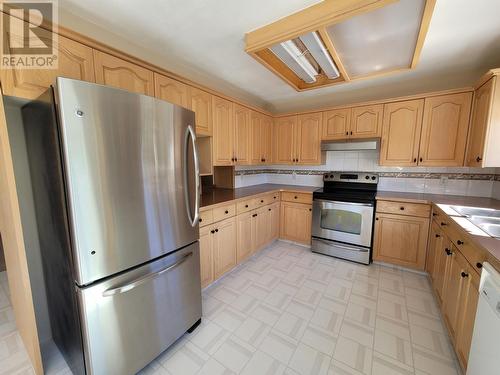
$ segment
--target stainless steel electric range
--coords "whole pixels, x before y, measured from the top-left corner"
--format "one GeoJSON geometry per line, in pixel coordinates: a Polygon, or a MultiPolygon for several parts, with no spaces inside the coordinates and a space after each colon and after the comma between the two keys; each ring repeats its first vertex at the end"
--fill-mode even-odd
{"type": "Polygon", "coordinates": [[[378,179],[377,174],[350,172],[330,172],[323,175],[323,188],[313,192],[312,231],[312,251],[365,264],[370,264],[372,256],[372,238],[375,207],[375,198],[377,189],[378,179]]]}

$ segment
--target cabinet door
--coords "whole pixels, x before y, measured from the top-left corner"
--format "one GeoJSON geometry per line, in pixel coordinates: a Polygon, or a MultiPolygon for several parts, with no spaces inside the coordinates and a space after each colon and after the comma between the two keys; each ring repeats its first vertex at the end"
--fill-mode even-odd
{"type": "Polygon", "coordinates": [[[183,107],[188,108],[188,86],[183,83],[162,75],[154,73],[155,95],[158,98],[183,107]]]}
{"type": "Polygon", "coordinates": [[[323,113],[322,136],[321,138],[324,140],[330,140],[345,139],[349,137],[349,130],[351,114],[351,108],[342,109],[327,111],[323,113]]]}
{"type": "Polygon", "coordinates": [[[479,295],[479,288],[480,276],[474,270],[469,270],[462,287],[459,304],[460,308],[458,319],[457,336],[455,346],[459,361],[465,370],[467,367],[468,360],[473,332],[474,324],[479,295]]]}
{"type": "Polygon", "coordinates": [[[250,162],[251,132],[250,113],[251,111],[247,108],[237,104],[234,104],[234,144],[235,162],[238,164],[249,164],[250,162]]]}
{"type": "Polygon", "coordinates": [[[390,103],[384,106],[380,159],[380,165],[397,166],[416,166],[417,162],[421,131],[423,107],[424,99],[390,103]]]}
{"type": "Polygon", "coordinates": [[[94,62],[96,82],[100,84],[111,86],[138,93],[153,96],[154,94],[154,83],[153,72],[147,69],[100,51],[94,50],[94,62]]]}
{"type": "Polygon", "coordinates": [[[426,270],[429,274],[433,283],[434,283],[435,274],[435,270],[434,268],[437,254],[441,250],[442,246],[443,238],[443,233],[440,227],[437,223],[433,221],[431,225],[431,229],[430,233],[428,249],[427,248],[426,266],[426,270]]]}
{"type": "Polygon", "coordinates": [[[237,264],[236,251],[237,246],[236,241],[237,226],[236,225],[236,217],[230,218],[214,224],[213,227],[215,231],[214,240],[214,278],[217,279],[230,270],[237,264]]]}
{"type": "Polygon", "coordinates": [[[254,228],[252,224],[254,211],[250,211],[239,215],[236,217],[237,225],[237,263],[240,263],[250,256],[254,250],[254,228]]]}
{"type": "Polygon", "coordinates": [[[280,203],[276,202],[268,206],[269,215],[268,218],[268,235],[267,244],[275,240],[279,237],[280,212],[280,203]]]}
{"type": "Polygon", "coordinates": [[[462,275],[463,271],[465,273],[467,266],[467,261],[454,245],[452,245],[452,254],[448,257],[450,258],[449,271],[447,274],[445,283],[447,286],[443,294],[443,311],[444,319],[447,325],[453,342],[456,340],[456,333],[458,321],[457,322],[459,310],[464,307],[460,305],[460,296],[464,277],[462,275]]]}
{"type": "Polygon", "coordinates": [[[466,146],[472,95],[471,93],[461,93],[459,94],[447,95],[427,98],[425,99],[422,129],[421,136],[419,158],[419,165],[424,166],[463,166],[466,146]]]}
{"type": "Polygon", "coordinates": [[[371,138],[380,137],[382,128],[383,108],[383,104],[378,105],[372,105],[352,108],[349,136],[352,138],[371,138]]]}
{"type": "Polygon", "coordinates": [[[312,209],[310,205],[287,202],[281,202],[280,223],[280,238],[305,244],[310,244],[311,238],[311,222],[312,218],[311,213],[312,209]]]}
{"type": "MultiPolygon", "coordinates": [[[[92,49],[86,46],[61,36],[58,36],[58,43],[52,41],[50,32],[44,29],[37,29],[41,33],[39,36],[42,41],[48,45],[54,43],[53,46],[58,52],[58,65],[57,69],[26,69],[20,68],[4,69],[0,69],[0,77],[2,89],[4,95],[15,96],[30,99],[34,99],[38,97],[48,89],[53,84],[57,76],[82,80],[91,82],[95,81],[92,49]]],[[[18,30],[15,25],[19,25],[19,29],[26,23],[20,22],[11,22],[11,29],[3,31],[7,34],[4,39],[6,43],[13,40],[22,38],[22,30],[18,30]]]]}
{"type": "Polygon", "coordinates": [[[483,163],[485,142],[486,134],[490,117],[490,112],[492,101],[492,96],[495,77],[494,77],[487,82],[475,91],[473,106],[469,139],[467,150],[467,156],[466,165],[472,167],[481,167],[483,163]]]}
{"type": "Polygon", "coordinates": [[[209,285],[214,280],[213,265],[213,246],[214,242],[213,239],[212,226],[206,226],[201,228],[200,229],[200,237],[199,241],[200,251],[200,269],[201,287],[203,288],[209,285]]]}
{"type": "Polygon", "coordinates": [[[266,164],[272,163],[273,159],[273,121],[270,116],[262,115],[261,122],[262,149],[262,155],[263,159],[266,164]]]}
{"type": "Polygon", "coordinates": [[[262,120],[262,116],[259,112],[252,111],[250,117],[251,141],[251,159],[250,161],[252,165],[263,164],[263,142],[264,144],[263,135],[261,132],[262,128],[261,126],[262,120]]]}
{"type": "Polygon", "coordinates": [[[443,299],[444,291],[446,287],[447,275],[448,275],[451,258],[451,250],[452,244],[446,236],[443,240],[441,248],[436,254],[435,264],[434,269],[435,276],[433,286],[436,292],[438,298],[438,302],[442,305],[443,303],[443,299]]]}
{"type": "Polygon", "coordinates": [[[275,119],[274,130],[275,145],[274,164],[290,164],[294,163],[297,157],[294,153],[295,149],[294,145],[295,139],[294,134],[297,120],[297,116],[288,116],[275,119]]]}
{"type": "Polygon", "coordinates": [[[296,143],[296,155],[299,164],[312,165],[321,164],[321,140],[320,135],[322,119],[322,113],[314,113],[312,114],[299,115],[297,119],[295,143],[296,143]]]}
{"type": "Polygon", "coordinates": [[[197,136],[198,135],[212,136],[212,95],[202,90],[198,89],[194,87],[189,87],[189,106],[191,110],[195,112],[196,132],[197,136]]]}
{"type": "Polygon", "coordinates": [[[374,259],[377,260],[422,270],[424,269],[426,253],[428,234],[429,219],[425,218],[399,215],[376,213],[374,245],[374,259]]]}
{"type": "Polygon", "coordinates": [[[234,149],[233,106],[232,102],[218,97],[214,96],[212,105],[213,111],[213,163],[215,166],[234,165],[234,149]]]}
{"type": "Polygon", "coordinates": [[[269,237],[268,232],[269,226],[268,228],[269,220],[269,212],[267,207],[262,207],[255,212],[255,217],[253,218],[255,223],[255,247],[254,252],[260,249],[266,245],[269,237]]]}

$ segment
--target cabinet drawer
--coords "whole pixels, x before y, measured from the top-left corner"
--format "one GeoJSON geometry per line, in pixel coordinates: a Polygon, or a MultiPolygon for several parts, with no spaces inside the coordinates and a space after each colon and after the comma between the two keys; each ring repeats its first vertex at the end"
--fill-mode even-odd
{"type": "Polygon", "coordinates": [[[255,198],[250,198],[252,199],[248,199],[237,202],[236,207],[236,209],[238,214],[250,211],[258,207],[258,203],[257,205],[258,200],[255,198]]]}
{"type": "Polygon", "coordinates": [[[377,212],[396,214],[404,215],[408,216],[429,217],[430,215],[430,205],[417,203],[399,202],[379,200],[377,202],[377,212]]]}
{"type": "Polygon", "coordinates": [[[200,211],[199,216],[200,214],[199,223],[200,227],[210,224],[213,222],[213,213],[212,209],[208,209],[210,210],[200,211]]]}
{"type": "Polygon", "coordinates": [[[274,192],[276,193],[262,195],[256,198],[257,206],[260,207],[279,201],[279,192],[274,192]]]}
{"type": "Polygon", "coordinates": [[[312,202],[312,194],[308,193],[287,192],[285,191],[281,193],[281,200],[283,201],[299,203],[311,204],[312,202]]]}
{"type": "Polygon", "coordinates": [[[236,212],[236,208],[234,204],[229,204],[231,205],[227,205],[216,208],[213,209],[213,222],[215,222],[228,218],[235,216],[236,212]]]}

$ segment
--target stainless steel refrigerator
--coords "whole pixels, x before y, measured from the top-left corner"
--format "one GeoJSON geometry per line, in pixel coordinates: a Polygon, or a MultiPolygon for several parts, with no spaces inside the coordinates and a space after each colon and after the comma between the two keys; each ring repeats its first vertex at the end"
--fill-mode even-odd
{"type": "Polygon", "coordinates": [[[201,317],[201,299],[198,230],[199,190],[199,174],[194,131],[194,113],[184,108],[147,96],[95,84],[58,77],[54,87],[38,99],[24,106],[22,112],[28,152],[53,337],[74,373],[94,374],[133,374],[146,365],[187,331],[199,324],[201,317]]]}

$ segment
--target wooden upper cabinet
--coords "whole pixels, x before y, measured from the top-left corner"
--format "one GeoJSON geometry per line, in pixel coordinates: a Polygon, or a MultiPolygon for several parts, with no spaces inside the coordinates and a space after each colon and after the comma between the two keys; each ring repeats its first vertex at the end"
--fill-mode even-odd
{"type": "Polygon", "coordinates": [[[498,77],[494,76],[475,91],[471,120],[471,125],[469,135],[469,140],[467,148],[466,165],[472,167],[496,167],[500,166],[500,154],[498,150],[500,135],[500,91],[498,77]]]}
{"type": "Polygon", "coordinates": [[[320,136],[322,120],[322,113],[314,113],[310,114],[299,115],[297,118],[295,142],[296,146],[295,154],[299,164],[304,164],[308,165],[321,164],[322,161],[321,156],[321,136],[320,136]]]}
{"type": "Polygon", "coordinates": [[[380,137],[382,128],[383,110],[383,104],[373,105],[352,108],[350,124],[349,137],[354,138],[373,138],[380,137]]]}
{"type": "Polygon", "coordinates": [[[251,139],[251,154],[250,163],[253,165],[261,164],[264,162],[263,158],[263,154],[262,150],[264,141],[262,137],[263,135],[261,131],[262,129],[261,125],[262,121],[262,116],[259,112],[251,111],[250,119],[251,139]]]}
{"type": "Polygon", "coordinates": [[[323,113],[322,136],[320,137],[324,140],[332,140],[343,139],[348,138],[351,118],[351,108],[342,109],[327,111],[323,113]]]}
{"type": "Polygon", "coordinates": [[[233,107],[233,103],[225,99],[214,96],[212,104],[213,112],[213,165],[218,166],[233,165],[235,157],[234,154],[234,140],[233,107]]]}
{"type": "Polygon", "coordinates": [[[397,166],[417,166],[423,112],[424,100],[421,99],[385,104],[384,109],[382,133],[380,157],[380,165],[397,166]]]}
{"type": "Polygon", "coordinates": [[[419,158],[418,164],[422,166],[463,166],[469,122],[472,94],[471,92],[425,98],[422,130],[421,134],[419,158]]]}
{"type": "Polygon", "coordinates": [[[154,81],[153,72],[149,70],[106,53],[94,50],[94,64],[96,80],[97,83],[123,89],[129,91],[152,96],[154,95],[154,81]]]}
{"type": "Polygon", "coordinates": [[[197,136],[198,135],[212,136],[212,95],[204,91],[194,87],[189,87],[189,108],[195,112],[196,132],[197,136]]]}
{"type": "Polygon", "coordinates": [[[247,108],[237,104],[234,104],[234,113],[233,117],[234,121],[234,146],[235,162],[238,164],[250,164],[251,130],[250,115],[251,111],[247,108]]]}
{"type": "Polygon", "coordinates": [[[262,141],[263,141],[261,150],[264,162],[264,163],[268,164],[273,161],[273,121],[272,117],[266,115],[262,115],[260,126],[261,126],[262,141]]]}
{"type": "Polygon", "coordinates": [[[275,119],[274,128],[274,142],[275,146],[274,161],[275,164],[294,164],[296,156],[294,154],[295,149],[294,144],[295,140],[294,135],[297,120],[297,116],[288,116],[275,119]]]}
{"type": "Polygon", "coordinates": [[[158,98],[169,102],[178,105],[189,108],[188,101],[189,101],[188,90],[188,86],[183,83],[162,75],[155,73],[154,72],[155,95],[158,98]]]}
{"type": "MultiPolygon", "coordinates": [[[[58,41],[52,45],[58,52],[57,69],[26,69],[20,68],[4,69],[0,69],[0,77],[3,93],[4,95],[15,96],[30,99],[34,99],[38,97],[48,89],[53,84],[57,76],[93,82],[95,82],[94,66],[92,49],[86,46],[64,37],[58,35],[58,41]]],[[[12,30],[4,31],[8,34],[5,39],[7,42],[13,38],[22,38],[22,30],[17,30],[12,30]]],[[[47,44],[52,44],[53,41],[49,32],[43,29],[37,29],[41,33],[40,38],[47,44]]],[[[24,24],[15,22],[10,25],[24,24]]]]}

